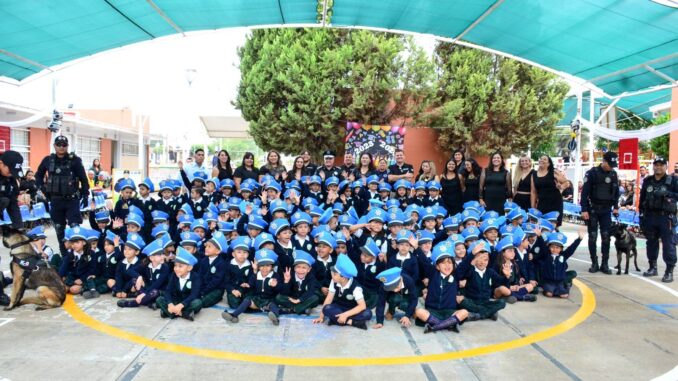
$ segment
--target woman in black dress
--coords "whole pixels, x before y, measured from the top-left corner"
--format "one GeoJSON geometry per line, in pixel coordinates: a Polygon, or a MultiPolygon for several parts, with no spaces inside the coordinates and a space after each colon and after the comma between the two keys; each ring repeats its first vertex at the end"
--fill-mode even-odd
{"type": "Polygon", "coordinates": [[[472,157],[464,161],[464,167],[461,172],[462,187],[464,190],[462,198],[463,203],[470,201],[477,201],[480,199],[479,184],[482,169],[472,157]]]}
{"type": "Polygon", "coordinates": [[[491,155],[490,164],[482,171],[480,181],[480,203],[487,210],[495,211],[501,215],[504,215],[504,203],[508,200],[512,199],[511,189],[512,189],[510,173],[505,167],[504,159],[501,153],[497,152],[491,155]]]}
{"type": "Polygon", "coordinates": [[[217,158],[217,164],[213,167],[212,172],[212,178],[216,177],[220,180],[229,179],[233,179],[233,172],[231,166],[230,158],[230,154],[224,149],[219,151],[217,158]]]}
{"type": "Polygon", "coordinates": [[[301,177],[306,176],[306,167],[302,155],[295,158],[293,166],[291,171],[287,172],[287,177],[285,181],[290,182],[294,180],[301,181],[301,177]]]}
{"type": "Polygon", "coordinates": [[[440,176],[440,182],[442,189],[441,195],[444,203],[449,215],[453,215],[462,212],[462,195],[464,190],[460,175],[457,174],[457,170],[455,161],[452,157],[446,164],[444,173],[440,176]]]}
{"type": "Polygon", "coordinates": [[[365,152],[360,155],[360,158],[356,167],[350,174],[350,181],[361,180],[366,180],[370,176],[375,173],[375,168],[372,155],[369,153],[365,152]]]}
{"type": "Polygon", "coordinates": [[[522,155],[519,160],[518,167],[514,170],[513,183],[514,187],[513,196],[513,201],[521,208],[525,211],[532,207],[531,204],[531,188],[532,174],[534,171],[532,168],[532,162],[529,156],[525,155],[522,155]]]}
{"type": "Polygon", "coordinates": [[[563,210],[563,198],[558,188],[558,184],[563,183],[567,180],[563,174],[559,171],[555,170],[552,160],[549,156],[544,155],[539,158],[537,171],[533,173],[531,185],[532,207],[536,208],[544,214],[555,211],[559,212],[559,215],[556,228],[562,224],[563,210]]]}
{"type": "Polygon", "coordinates": [[[258,182],[259,180],[259,171],[254,165],[254,155],[250,152],[246,152],[243,157],[242,164],[235,171],[233,176],[235,184],[238,192],[240,192],[240,187],[241,183],[247,179],[253,179],[258,182]]]}

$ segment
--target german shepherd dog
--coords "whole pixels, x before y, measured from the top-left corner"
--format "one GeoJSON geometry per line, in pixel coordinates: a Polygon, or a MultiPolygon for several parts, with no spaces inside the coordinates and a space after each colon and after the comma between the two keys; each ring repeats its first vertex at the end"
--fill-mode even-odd
{"type": "Polygon", "coordinates": [[[30,243],[30,239],[23,233],[17,230],[9,228],[3,228],[3,244],[6,248],[10,248],[11,261],[10,266],[13,278],[13,286],[9,306],[4,309],[8,311],[19,305],[36,304],[36,310],[55,308],[62,305],[66,297],[66,288],[57,271],[49,266],[34,250],[30,243]],[[35,289],[38,296],[23,297],[25,289],[35,289]]]}
{"type": "Polygon", "coordinates": [[[636,271],[640,272],[641,271],[637,263],[637,258],[636,239],[627,229],[625,225],[621,224],[616,224],[612,226],[612,234],[615,238],[615,245],[618,263],[616,267],[617,271],[617,275],[621,275],[621,267],[622,253],[626,254],[626,265],[624,274],[628,275],[630,258],[633,257],[636,271]]]}

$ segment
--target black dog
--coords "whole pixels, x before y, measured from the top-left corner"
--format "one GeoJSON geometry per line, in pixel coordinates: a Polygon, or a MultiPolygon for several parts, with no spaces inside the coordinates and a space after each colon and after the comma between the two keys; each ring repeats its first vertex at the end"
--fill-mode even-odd
{"type": "Polygon", "coordinates": [[[622,253],[626,254],[626,261],[625,274],[628,274],[630,258],[633,257],[636,271],[640,272],[641,271],[637,263],[637,259],[636,238],[628,232],[625,225],[621,224],[616,224],[612,226],[612,234],[615,238],[615,246],[617,253],[617,257],[618,263],[616,267],[617,271],[617,275],[621,275],[621,267],[622,253]]]}

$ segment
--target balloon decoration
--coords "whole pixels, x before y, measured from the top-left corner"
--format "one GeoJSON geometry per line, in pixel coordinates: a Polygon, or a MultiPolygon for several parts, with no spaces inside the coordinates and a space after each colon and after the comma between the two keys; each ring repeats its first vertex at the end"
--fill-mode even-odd
{"type": "Polygon", "coordinates": [[[354,122],[346,122],[345,151],[353,154],[357,162],[361,154],[365,152],[370,153],[374,160],[376,165],[380,159],[385,158],[389,163],[393,163],[395,149],[403,149],[406,131],[406,127],[383,125],[375,125],[361,124],[354,122]]]}

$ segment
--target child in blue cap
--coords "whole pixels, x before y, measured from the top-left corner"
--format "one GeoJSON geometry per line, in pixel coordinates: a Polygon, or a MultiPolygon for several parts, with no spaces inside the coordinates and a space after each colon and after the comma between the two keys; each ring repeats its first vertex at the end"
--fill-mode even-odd
{"type": "Polygon", "coordinates": [[[89,299],[99,297],[96,287],[95,281],[96,275],[96,258],[92,257],[88,246],[86,243],[85,229],[78,226],[66,230],[67,236],[70,232],[70,247],[63,259],[62,265],[59,269],[59,274],[63,279],[69,293],[76,295],[82,294],[84,298],[89,299]]]}
{"type": "Polygon", "coordinates": [[[475,242],[469,249],[472,255],[468,254],[464,261],[472,265],[465,271],[459,273],[459,276],[467,281],[464,290],[464,299],[461,301],[460,306],[470,312],[469,321],[484,319],[491,319],[495,321],[498,319],[498,312],[505,307],[506,303],[502,300],[491,300],[495,288],[501,286],[508,286],[508,278],[510,275],[510,268],[503,267],[501,274],[496,272],[493,268],[488,268],[490,257],[490,244],[483,240],[475,242]]]}
{"type": "Polygon", "coordinates": [[[164,261],[163,241],[160,237],[148,245],[142,250],[146,253],[148,260],[148,264],[142,264],[138,270],[139,275],[135,281],[135,286],[137,293],[133,299],[121,300],[117,302],[118,307],[133,308],[141,306],[147,306],[152,309],[156,309],[156,300],[161,295],[162,291],[166,289],[170,274],[170,268],[164,261]]]}
{"type": "Polygon", "coordinates": [[[117,264],[116,271],[115,283],[112,289],[113,295],[118,298],[126,298],[130,296],[135,296],[137,291],[136,286],[136,281],[139,276],[139,271],[142,265],[141,260],[137,257],[146,245],[140,235],[136,233],[129,234],[125,243],[123,251],[124,259],[117,264]]]}
{"type": "Polygon", "coordinates": [[[387,320],[392,320],[397,308],[405,312],[405,315],[398,320],[402,327],[411,327],[411,318],[413,318],[417,304],[418,294],[415,281],[398,267],[394,267],[384,271],[376,276],[382,284],[378,293],[378,298],[376,306],[376,323],[373,328],[378,329],[383,327],[385,316],[387,320]],[[386,315],[384,313],[386,302],[389,304],[388,311],[386,315]]]}
{"type": "Polygon", "coordinates": [[[228,244],[224,235],[220,231],[216,231],[212,236],[205,244],[205,257],[200,260],[198,266],[201,279],[201,291],[202,308],[207,308],[216,304],[222,300],[225,289],[225,277],[227,270],[227,263],[220,255],[228,250],[228,244]]]}
{"type": "Polygon", "coordinates": [[[250,309],[255,310],[268,311],[268,317],[274,325],[279,325],[279,320],[280,310],[274,302],[282,287],[282,282],[279,275],[273,271],[274,266],[277,260],[277,256],[273,251],[266,249],[260,249],[255,255],[255,261],[252,266],[253,270],[248,277],[248,281],[251,292],[233,312],[223,311],[221,315],[224,320],[233,323],[239,323],[238,316],[250,309]]]}
{"type": "Polygon", "coordinates": [[[173,272],[170,277],[167,287],[164,291],[163,295],[159,296],[156,301],[156,306],[161,310],[160,315],[163,318],[168,318],[173,319],[179,317],[192,321],[202,307],[202,301],[199,296],[200,294],[201,282],[200,277],[196,274],[192,273],[193,266],[197,264],[197,259],[183,248],[178,247],[173,272]]]}
{"type": "Polygon", "coordinates": [[[563,233],[553,232],[546,235],[546,240],[541,235],[537,240],[537,244],[541,246],[540,255],[535,259],[540,263],[541,277],[541,284],[545,296],[552,297],[568,298],[572,280],[577,274],[568,274],[568,267],[567,260],[572,256],[584,237],[586,231],[583,226],[578,232],[578,238],[570,245],[565,249],[564,247],[567,241],[567,237],[563,233]]]}
{"type": "Polygon", "coordinates": [[[53,249],[46,244],[46,237],[45,230],[43,226],[37,226],[29,231],[27,234],[28,238],[31,240],[31,244],[36,253],[40,255],[44,261],[49,262],[50,266],[58,270],[62,262],[62,257],[60,253],[55,253],[53,249]]]}
{"type": "Polygon", "coordinates": [[[518,301],[536,301],[536,296],[529,293],[532,291],[531,285],[525,283],[526,276],[516,260],[514,241],[514,235],[509,235],[498,241],[495,247],[498,254],[498,258],[494,268],[498,273],[507,274],[508,284],[498,286],[494,290],[494,299],[502,299],[507,303],[512,304],[518,301]]]}
{"type": "Polygon", "coordinates": [[[413,279],[419,279],[419,266],[417,258],[413,252],[418,246],[417,237],[411,232],[407,230],[402,230],[396,235],[397,249],[397,253],[388,258],[387,264],[387,268],[392,268],[396,267],[401,268],[403,272],[413,279]]]}
{"type": "Polygon", "coordinates": [[[284,271],[283,282],[280,294],[277,295],[275,301],[280,308],[282,313],[292,313],[310,315],[312,309],[319,304],[320,298],[319,296],[320,286],[316,278],[311,272],[312,267],[315,261],[311,255],[305,251],[297,250],[294,265],[294,275],[290,270],[284,271]]]}
{"type": "Polygon", "coordinates": [[[329,291],[329,287],[332,280],[332,274],[331,269],[336,262],[336,255],[335,253],[336,241],[329,232],[324,232],[317,237],[316,252],[317,255],[315,263],[312,265],[313,269],[313,273],[317,280],[320,288],[319,297],[322,301],[326,297],[329,291]]]}
{"type": "Polygon", "coordinates": [[[124,258],[122,251],[120,249],[120,237],[110,231],[106,231],[104,241],[103,252],[98,256],[97,265],[96,290],[101,294],[105,294],[111,291],[115,284],[116,271],[118,265],[124,258]]]}
{"type": "Polygon", "coordinates": [[[368,238],[364,246],[360,247],[359,251],[350,252],[350,258],[357,267],[357,279],[361,286],[362,292],[367,308],[371,310],[376,304],[378,290],[381,284],[377,278],[376,275],[386,269],[386,262],[379,259],[382,254],[374,239],[368,238]]]}
{"type": "Polygon", "coordinates": [[[425,326],[425,333],[448,329],[458,332],[458,327],[468,316],[468,312],[464,309],[458,309],[457,296],[460,278],[458,274],[466,271],[470,265],[470,261],[464,261],[457,267],[454,261],[454,251],[452,241],[443,241],[434,247],[430,261],[435,265],[435,269],[429,276],[428,290],[426,294],[423,308],[416,308],[415,313],[416,319],[415,324],[419,326],[425,326]]]}
{"type": "Polygon", "coordinates": [[[332,281],[330,284],[329,291],[324,301],[322,310],[318,318],[312,321],[315,323],[323,323],[325,318],[328,317],[328,325],[348,325],[365,330],[368,328],[366,322],[370,320],[372,315],[365,302],[362,288],[355,278],[357,274],[357,269],[354,263],[345,255],[338,255],[336,264],[332,269],[332,281]]]}
{"type": "Polygon", "coordinates": [[[250,253],[250,238],[242,236],[237,238],[232,241],[230,246],[232,253],[232,258],[228,264],[225,277],[225,290],[227,294],[228,305],[232,308],[236,308],[241,304],[243,300],[250,292],[249,277],[252,272],[252,265],[249,259],[250,253]]]}

